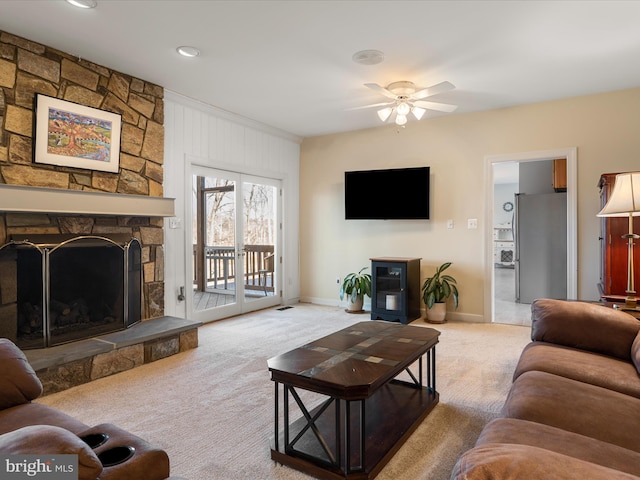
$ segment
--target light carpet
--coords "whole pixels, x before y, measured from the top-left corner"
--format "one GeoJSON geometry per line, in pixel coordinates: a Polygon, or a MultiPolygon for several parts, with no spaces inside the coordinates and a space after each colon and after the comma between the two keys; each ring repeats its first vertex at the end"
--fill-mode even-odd
{"type": "MultiPolygon", "coordinates": [[[[309,477],[288,467],[274,463],[270,458],[269,438],[273,435],[273,403],[274,389],[267,367],[267,359],[358,322],[367,320],[369,316],[348,314],[338,308],[304,304],[286,310],[268,309],[208,324],[200,328],[198,348],[121,373],[42,398],[37,401],[57,408],[90,425],[106,422],[113,423],[165,449],[171,458],[171,474],[193,480],[301,480],[309,477]]],[[[449,323],[435,326],[416,319],[413,325],[435,328],[442,333],[437,348],[437,389],[440,395],[440,402],[376,478],[382,480],[447,479],[459,455],[473,446],[483,426],[498,415],[507,394],[515,365],[522,349],[529,342],[530,328],[522,326],[491,324],[449,323]]]]}

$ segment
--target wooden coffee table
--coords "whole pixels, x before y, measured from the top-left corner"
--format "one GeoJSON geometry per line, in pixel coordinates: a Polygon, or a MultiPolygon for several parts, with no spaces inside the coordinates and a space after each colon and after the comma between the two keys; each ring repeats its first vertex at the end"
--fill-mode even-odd
{"type": "Polygon", "coordinates": [[[373,479],[438,402],[435,373],[436,360],[435,349],[440,333],[433,329],[380,321],[364,321],[268,360],[268,366],[275,385],[275,433],[271,447],[271,459],[322,479],[373,479]],[[298,420],[291,420],[291,410],[297,411],[298,420]],[[283,413],[283,425],[280,429],[280,407],[283,413]],[[402,379],[397,378],[402,372],[406,372],[402,379]]]}

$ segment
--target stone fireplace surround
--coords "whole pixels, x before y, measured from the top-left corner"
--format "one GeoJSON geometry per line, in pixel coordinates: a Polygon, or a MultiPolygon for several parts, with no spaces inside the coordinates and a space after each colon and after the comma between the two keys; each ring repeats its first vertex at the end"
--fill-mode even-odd
{"type": "Polygon", "coordinates": [[[116,338],[103,338],[45,349],[29,351],[28,358],[35,362],[38,375],[49,393],[129,368],[197,345],[197,328],[193,322],[164,316],[164,280],[163,217],[173,215],[173,199],[163,199],[164,127],[164,91],[163,87],[58,50],[0,30],[0,245],[5,244],[14,235],[48,234],[100,235],[123,234],[140,239],[143,283],[142,322],[124,331],[115,333],[116,338]],[[122,119],[119,171],[114,173],[33,163],[33,101],[36,93],[119,114],[122,119]]]}
{"type": "MultiPolygon", "coordinates": [[[[198,343],[197,329],[202,323],[168,316],[144,316],[143,321],[124,330],[48,348],[25,350],[26,355],[44,386],[45,394],[53,393],[106,376],[123,371],[196,347],[198,343]]],[[[145,239],[144,225],[157,225],[153,230],[162,232],[163,217],[174,215],[173,199],[98,192],[76,191],[0,184],[0,203],[9,228],[4,233],[3,243],[10,239],[12,222],[24,224],[15,230],[26,236],[24,225],[31,217],[34,222],[49,222],[51,226],[65,224],[60,219],[70,219],[81,224],[86,220],[95,225],[106,224],[127,225],[133,237],[145,239]]],[[[0,284],[0,308],[2,308],[2,286],[0,284]]],[[[41,233],[41,229],[34,228],[30,231],[41,233]]],[[[143,252],[143,261],[148,259],[148,255],[143,252]]],[[[57,227],[54,232],[61,233],[57,227]]]]}

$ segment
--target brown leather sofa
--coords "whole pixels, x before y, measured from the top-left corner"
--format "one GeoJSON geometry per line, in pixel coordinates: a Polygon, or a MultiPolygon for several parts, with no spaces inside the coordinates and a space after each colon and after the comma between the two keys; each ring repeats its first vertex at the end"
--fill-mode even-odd
{"type": "Polygon", "coordinates": [[[532,305],[532,341],[523,351],[515,370],[514,380],[502,410],[502,417],[492,421],[483,430],[475,446],[460,457],[451,475],[452,480],[483,480],[520,478],[533,479],[640,479],[640,351],[640,322],[628,314],[596,304],[546,299],[538,299],[532,305]]]}
{"type": "Polygon", "coordinates": [[[22,351],[6,338],[0,338],[0,454],[78,454],[78,480],[163,480],[170,476],[169,459],[166,452],[133,435],[111,424],[103,424],[91,427],[64,413],[48,406],[31,402],[42,394],[42,385],[22,351]]]}

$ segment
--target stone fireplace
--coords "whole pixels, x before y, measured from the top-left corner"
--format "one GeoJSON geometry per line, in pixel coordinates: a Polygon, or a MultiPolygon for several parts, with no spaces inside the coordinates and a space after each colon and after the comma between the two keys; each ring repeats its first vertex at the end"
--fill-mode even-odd
{"type": "Polygon", "coordinates": [[[92,235],[15,235],[10,242],[0,247],[0,284],[2,293],[0,315],[0,335],[10,339],[22,349],[49,347],[125,329],[141,320],[142,277],[141,258],[141,246],[139,240],[123,235],[100,236],[92,235]]]}
{"type": "Polygon", "coordinates": [[[58,50],[0,30],[0,247],[15,242],[0,249],[0,336],[18,339],[48,394],[141,365],[197,346],[197,322],[164,316],[164,218],[174,216],[174,200],[163,197],[164,131],[164,89],[160,86],[58,50]],[[118,114],[122,117],[118,172],[58,166],[34,162],[34,97],[37,93],[118,114]],[[54,241],[37,239],[36,235],[63,235],[54,241]],[[75,240],[64,243],[74,237],[101,237],[109,240],[75,240]],[[85,267],[95,268],[93,274],[86,276],[85,267]],[[58,290],[61,285],[71,293],[66,295],[58,290]],[[86,339],[76,339],[80,331],[86,339]]]}

